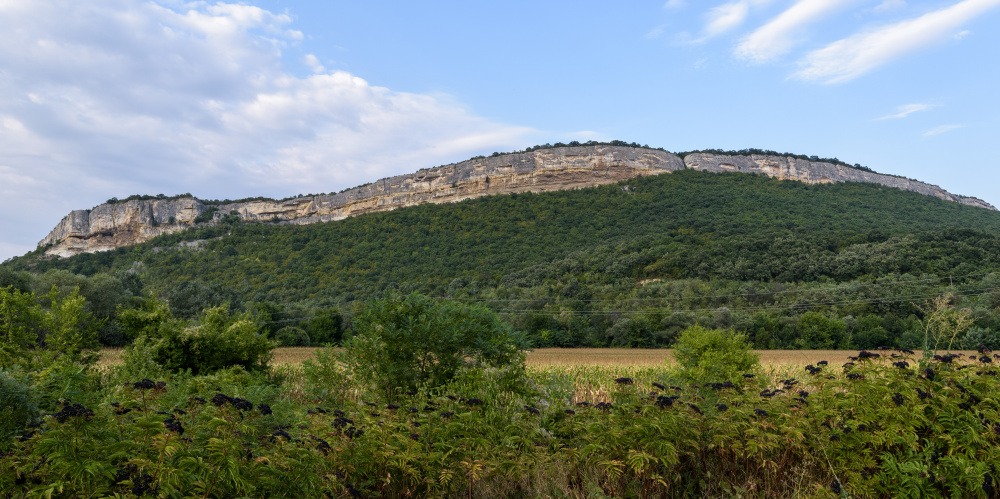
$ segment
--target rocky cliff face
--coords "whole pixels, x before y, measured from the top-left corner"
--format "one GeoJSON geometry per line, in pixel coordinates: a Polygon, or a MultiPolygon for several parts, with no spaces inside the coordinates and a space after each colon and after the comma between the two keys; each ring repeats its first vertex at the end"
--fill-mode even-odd
{"type": "Polygon", "coordinates": [[[937,186],[905,178],[875,173],[846,166],[820,162],[815,162],[789,157],[768,156],[762,155],[734,156],[697,153],[685,156],[685,164],[689,168],[715,172],[725,172],[730,171],[761,174],[780,179],[794,180],[810,183],[825,183],[854,182],[873,183],[932,196],[942,199],[987,209],[996,210],[993,206],[977,198],[954,195],[937,186]]]}
{"type": "Polygon", "coordinates": [[[522,192],[540,192],[597,186],[641,176],[667,173],[687,168],[716,172],[732,171],[759,174],[811,183],[858,182],[874,183],[934,196],[938,198],[989,209],[996,208],[978,199],[953,195],[935,186],[916,181],[836,165],[775,156],[733,156],[706,154],[690,154],[683,160],[670,153],[650,149],[610,146],[582,146],[550,149],[471,160],[384,179],[335,194],[304,197],[283,201],[256,201],[211,205],[194,198],[131,201],[100,205],[91,210],[76,210],[67,215],[39,245],[51,245],[46,254],[66,257],[81,253],[108,250],[143,242],[156,236],[190,228],[198,217],[214,207],[213,221],[233,212],[244,220],[302,224],[339,220],[352,216],[426,203],[445,203],[494,194],[522,192]]]}

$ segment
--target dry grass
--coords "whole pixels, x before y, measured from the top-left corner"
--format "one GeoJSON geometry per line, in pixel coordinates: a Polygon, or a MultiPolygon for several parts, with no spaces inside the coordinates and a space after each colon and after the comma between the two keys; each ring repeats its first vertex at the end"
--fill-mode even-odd
{"type": "Polygon", "coordinates": [[[284,365],[288,364],[297,365],[306,360],[313,359],[317,350],[322,347],[282,347],[274,350],[274,355],[270,364],[273,365],[284,365]]]}
{"type": "Polygon", "coordinates": [[[121,363],[122,361],[122,355],[125,349],[123,348],[102,348],[99,353],[98,367],[105,367],[121,363]]]}
{"type": "MultiPolygon", "coordinates": [[[[527,356],[527,365],[533,367],[582,366],[652,366],[673,364],[673,351],[669,349],[571,348],[544,348],[530,351],[527,356]]],[[[803,366],[825,360],[836,366],[846,361],[848,356],[856,355],[857,350],[758,350],[762,363],[766,366],[803,366]]],[[[275,350],[271,365],[296,365],[314,357],[318,347],[282,347],[275,350]]],[[[99,365],[105,366],[120,363],[124,348],[106,348],[101,350],[99,365]]],[[[977,353],[973,351],[955,351],[966,356],[977,353]]],[[[917,351],[915,357],[919,358],[921,352],[917,351]]]]}
{"type": "Polygon", "coordinates": [[[544,348],[531,351],[527,354],[527,365],[534,367],[567,366],[577,365],[596,366],[653,366],[673,362],[672,350],[662,349],[633,349],[611,348],[544,348]]]}

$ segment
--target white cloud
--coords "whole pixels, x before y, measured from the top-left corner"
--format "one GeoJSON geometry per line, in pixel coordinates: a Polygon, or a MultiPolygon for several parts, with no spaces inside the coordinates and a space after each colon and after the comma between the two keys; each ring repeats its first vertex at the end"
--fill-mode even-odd
{"type": "Polygon", "coordinates": [[[953,36],[954,39],[959,40],[960,40],[971,34],[971,30],[964,30],[957,33],[953,36]]]}
{"type": "Polygon", "coordinates": [[[967,127],[969,125],[961,124],[952,124],[948,125],[944,125],[933,128],[923,133],[923,136],[932,136],[940,134],[967,127]]]}
{"type": "Polygon", "coordinates": [[[713,8],[707,14],[708,20],[704,29],[706,38],[715,36],[730,30],[742,24],[749,14],[749,2],[745,0],[727,3],[713,8]]]}
{"type": "Polygon", "coordinates": [[[668,0],[663,6],[664,9],[680,9],[686,6],[685,0],[668,0]]]}
{"type": "Polygon", "coordinates": [[[788,52],[797,42],[797,36],[807,24],[817,21],[837,10],[849,6],[854,0],[800,0],[775,18],[742,40],[734,52],[737,57],[757,63],[765,62],[788,52]]]}
{"type": "Polygon", "coordinates": [[[903,8],[907,6],[906,0],[883,0],[879,5],[873,8],[873,11],[880,14],[897,10],[903,8]]]}
{"type": "Polygon", "coordinates": [[[325,71],[325,67],[321,64],[318,58],[313,54],[308,54],[303,57],[303,63],[311,69],[315,73],[322,73],[325,71]]]}
{"type": "Polygon", "coordinates": [[[663,24],[656,27],[651,30],[644,35],[644,38],[649,39],[656,39],[661,37],[665,33],[667,25],[663,24]]]}
{"type": "Polygon", "coordinates": [[[920,17],[856,34],[809,53],[800,63],[802,68],[792,76],[800,80],[834,83],[848,81],[899,58],[946,39],[961,25],[999,5],[1000,0],[964,0],[947,8],[931,12],[920,17]]]}
{"type": "Polygon", "coordinates": [[[901,106],[897,108],[897,113],[878,118],[874,121],[878,121],[890,119],[899,119],[904,118],[916,112],[925,111],[937,106],[926,104],[916,103],[914,104],[909,104],[901,106]]]}
{"type": "MultiPolygon", "coordinates": [[[[473,114],[447,96],[400,92],[377,86],[348,73],[317,74],[299,79],[286,70],[282,50],[302,39],[302,33],[291,28],[290,17],[243,4],[129,0],[0,2],[0,163],[0,212],[26,215],[0,218],[0,230],[8,246],[0,247],[0,261],[17,248],[33,245],[71,209],[88,208],[112,196],[191,192],[202,197],[238,197],[338,190],[382,177],[457,160],[487,149],[500,150],[523,147],[536,130],[492,122],[473,114]]],[[[301,60],[318,73],[326,71],[314,56],[301,60]]]]}
{"type": "Polygon", "coordinates": [[[745,22],[749,15],[751,8],[768,5],[773,0],[735,0],[711,8],[705,15],[706,23],[701,37],[690,42],[693,43],[701,43],[709,39],[737,28],[745,22]]]}

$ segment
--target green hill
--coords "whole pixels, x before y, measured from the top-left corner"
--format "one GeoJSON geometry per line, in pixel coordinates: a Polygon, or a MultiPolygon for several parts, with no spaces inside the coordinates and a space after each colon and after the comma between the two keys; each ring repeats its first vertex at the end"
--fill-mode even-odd
{"type": "Polygon", "coordinates": [[[973,308],[978,320],[971,337],[999,340],[1000,213],[870,184],[813,185],[739,173],[722,174],[685,170],[594,188],[538,194],[497,195],[446,205],[423,205],[327,223],[300,226],[252,224],[231,220],[221,225],[162,236],[141,245],[63,259],[44,259],[39,251],[4,263],[6,269],[40,274],[60,270],[87,276],[139,268],[148,291],[168,299],[182,313],[192,313],[204,304],[228,302],[235,308],[268,308],[273,323],[292,326],[332,307],[350,316],[354,302],[396,290],[483,301],[503,313],[539,346],[667,346],[677,331],[694,322],[746,331],[759,347],[871,347],[881,343],[912,346],[919,331],[919,305],[924,299],[948,292],[956,294],[956,304],[973,308]],[[180,242],[205,241],[193,249],[180,246],[180,242]]]}

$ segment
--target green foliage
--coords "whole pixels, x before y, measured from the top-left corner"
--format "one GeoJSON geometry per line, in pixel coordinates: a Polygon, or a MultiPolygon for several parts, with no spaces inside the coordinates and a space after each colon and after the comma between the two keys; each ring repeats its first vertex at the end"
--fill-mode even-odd
{"type": "Polygon", "coordinates": [[[194,218],[193,223],[197,224],[204,223],[211,221],[219,210],[218,206],[211,206],[194,218]]]}
{"type": "Polygon", "coordinates": [[[38,331],[42,326],[44,316],[41,308],[36,305],[32,294],[16,290],[11,287],[0,288],[0,368],[8,368],[27,362],[29,353],[39,347],[38,331]]]}
{"type": "Polygon", "coordinates": [[[140,201],[151,200],[174,200],[184,198],[189,198],[194,197],[189,193],[182,194],[171,196],[167,196],[163,194],[151,195],[141,195],[137,194],[128,196],[127,198],[121,199],[114,197],[106,201],[107,204],[113,204],[126,202],[136,200],[140,201]]]}
{"type": "Polygon", "coordinates": [[[144,286],[142,279],[136,270],[130,268],[107,274],[97,274],[90,277],[79,275],[63,270],[50,270],[38,276],[35,285],[35,292],[40,298],[39,302],[48,307],[51,303],[46,295],[51,289],[56,288],[61,295],[67,295],[77,290],[84,299],[86,312],[92,314],[95,321],[100,323],[97,333],[97,339],[102,345],[119,347],[125,345],[129,339],[118,327],[117,317],[118,311],[132,307],[141,302],[144,286]]]}
{"type": "Polygon", "coordinates": [[[494,313],[482,306],[460,304],[451,300],[440,300],[416,294],[405,296],[393,295],[367,303],[354,323],[355,336],[346,342],[343,359],[350,373],[358,379],[371,384],[386,397],[393,397],[402,391],[420,386],[439,387],[453,378],[460,369],[471,366],[500,367],[524,364],[524,357],[519,348],[518,340],[509,326],[494,313]]]}
{"type": "Polygon", "coordinates": [[[0,267],[0,288],[5,288],[12,287],[14,290],[28,293],[32,291],[32,284],[34,280],[33,276],[29,273],[24,271],[17,272],[7,267],[0,267]]]}
{"type": "Polygon", "coordinates": [[[275,332],[275,339],[280,347],[296,347],[309,346],[313,343],[311,343],[309,334],[301,328],[294,326],[287,326],[275,332]]]}
{"type": "Polygon", "coordinates": [[[798,347],[804,349],[825,349],[850,348],[850,342],[846,334],[846,325],[841,321],[831,319],[817,312],[807,312],[798,319],[798,347]]]}
{"type": "Polygon", "coordinates": [[[143,300],[137,308],[121,310],[118,315],[117,322],[122,333],[132,340],[144,336],[152,338],[158,336],[161,327],[171,321],[173,317],[166,302],[149,297],[143,300]]]}
{"type": "Polygon", "coordinates": [[[49,309],[45,310],[36,302],[33,294],[14,291],[10,288],[0,288],[0,368],[10,368],[16,366],[27,368],[48,364],[54,361],[90,364],[96,361],[97,331],[101,324],[85,308],[84,300],[75,289],[67,296],[61,297],[58,289],[54,286],[45,299],[49,304],[49,309]]]}
{"type": "Polygon", "coordinates": [[[709,329],[695,325],[683,331],[674,345],[674,358],[681,367],[681,375],[688,380],[700,382],[713,382],[738,381],[741,374],[760,371],[759,354],[755,353],[744,335],[721,329],[709,329]]]}
{"type": "Polygon", "coordinates": [[[4,450],[12,437],[19,436],[27,424],[35,420],[38,415],[38,409],[33,400],[27,386],[6,372],[0,370],[0,450],[4,450]]]}
{"type": "Polygon", "coordinates": [[[313,344],[319,345],[332,344],[339,344],[343,335],[343,317],[339,311],[335,309],[322,309],[315,312],[312,318],[305,322],[304,326],[313,344]]]}
{"type": "Polygon", "coordinates": [[[317,350],[315,358],[304,361],[302,365],[303,377],[303,387],[310,399],[341,406],[347,402],[351,387],[345,366],[341,361],[341,355],[332,348],[323,348],[317,350]]]}
{"type": "MultiPolygon", "coordinates": [[[[422,388],[393,406],[350,380],[331,350],[284,380],[234,367],[209,375],[165,374],[163,378],[131,379],[90,372],[74,383],[89,389],[53,404],[22,441],[4,440],[0,447],[0,490],[10,497],[126,497],[148,495],[164,497],[572,497],[830,497],[911,498],[932,497],[995,498],[1000,451],[1000,389],[991,363],[968,359],[934,360],[921,369],[911,355],[898,351],[895,358],[866,355],[848,368],[808,366],[807,371],[760,374],[740,390],[721,383],[667,387],[684,379],[674,368],[579,367],[532,370],[529,375],[535,391],[523,392],[506,388],[503,368],[462,370],[452,381],[436,389],[422,388]]],[[[69,380],[72,369],[55,376],[69,380]]]]}
{"type": "Polygon", "coordinates": [[[43,323],[46,330],[44,344],[48,350],[56,352],[67,361],[74,362],[93,363],[97,361],[96,350],[100,347],[97,337],[97,331],[101,324],[93,319],[93,315],[85,311],[85,301],[76,289],[68,296],[60,298],[58,289],[54,287],[47,296],[52,308],[44,317],[43,323]]]}
{"type": "Polygon", "coordinates": [[[233,366],[240,366],[249,371],[258,371],[266,368],[275,345],[260,333],[259,328],[249,313],[231,315],[225,306],[206,309],[197,325],[177,320],[162,321],[157,326],[150,352],[151,360],[172,371],[189,370],[194,374],[213,372],[233,366]]]}
{"type": "Polygon", "coordinates": [[[166,296],[172,314],[184,318],[194,318],[204,309],[221,305],[225,300],[219,291],[198,280],[184,282],[172,289],[166,296]]]}

